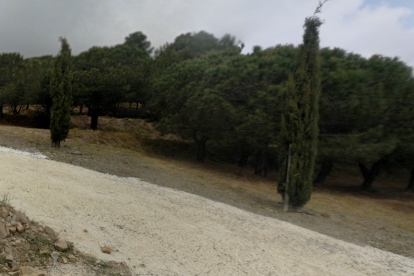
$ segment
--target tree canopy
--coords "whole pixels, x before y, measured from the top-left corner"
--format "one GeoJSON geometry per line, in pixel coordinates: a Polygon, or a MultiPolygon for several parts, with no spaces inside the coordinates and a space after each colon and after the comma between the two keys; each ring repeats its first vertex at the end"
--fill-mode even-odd
{"type": "MultiPolygon", "coordinates": [[[[174,133],[184,142],[193,145],[195,160],[202,161],[228,162],[242,166],[250,165],[255,174],[267,176],[269,164],[275,167],[279,155],[286,156],[287,145],[292,144],[292,164],[301,174],[292,183],[290,194],[293,198],[300,193],[311,191],[310,179],[317,175],[316,182],[323,183],[335,164],[354,166],[360,170],[362,188],[371,190],[378,175],[385,169],[402,167],[413,172],[407,188],[414,189],[414,166],[413,123],[414,81],[411,67],[397,58],[378,55],[367,57],[338,48],[309,49],[316,45],[318,22],[311,18],[306,21],[303,45],[277,45],[267,48],[256,46],[247,54],[242,53],[244,44],[228,33],[220,38],[204,31],[182,34],[154,51],[146,35],[139,31],[129,34],[122,43],[112,46],[94,47],[73,57],[62,53],[56,57],[49,56],[25,58],[18,53],[0,53],[0,120],[5,109],[8,117],[16,115],[29,106],[34,106],[48,127],[51,113],[64,109],[81,114],[87,109],[92,129],[97,129],[99,116],[146,118],[163,134],[174,133]],[[52,106],[63,93],[55,91],[69,91],[72,86],[72,99],[53,111],[52,106]],[[294,163],[299,154],[312,156],[317,151],[318,174],[313,168],[314,156],[301,165],[294,163]],[[317,87],[317,78],[321,81],[319,108],[314,105],[316,98],[307,92],[317,87]],[[293,145],[292,138],[301,136],[305,142],[293,145]],[[319,62],[320,70],[318,77],[310,75],[319,62]],[[319,109],[319,126],[315,129],[314,117],[319,109]],[[63,67],[71,71],[71,76],[64,80],[63,67]],[[291,132],[294,124],[305,133],[291,132]]],[[[278,168],[280,193],[284,193],[284,162],[278,168]]],[[[292,202],[298,206],[308,201],[308,195],[292,202]]]]}

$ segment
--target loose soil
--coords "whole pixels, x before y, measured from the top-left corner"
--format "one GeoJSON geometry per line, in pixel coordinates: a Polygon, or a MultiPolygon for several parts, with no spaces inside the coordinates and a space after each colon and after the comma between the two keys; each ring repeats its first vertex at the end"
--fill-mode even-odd
{"type": "MultiPolygon", "coordinates": [[[[148,155],[131,141],[130,150],[125,148],[131,136],[123,133],[108,134],[108,132],[73,129],[70,136],[60,150],[52,150],[48,147],[50,134],[47,130],[32,129],[6,126],[0,126],[0,145],[28,151],[39,151],[47,155],[50,159],[68,163],[97,171],[125,177],[139,177],[141,180],[197,195],[220,202],[257,214],[272,218],[277,218],[323,234],[359,245],[369,245],[414,259],[414,247],[413,194],[402,192],[402,187],[390,197],[382,198],[382,194],[365,194],[330,188],[316,189],[311,202],[298,212],[280,213],[280,198],[277,194],[275,181],[251,175],[249,171],[213,164],[196,164],[148,155]]],[[[356,177],[347,177],[347,183],[341,186],[352,185],[351,180],[358,181],[356,177]]],[[[367,270],[360,275],[369,274],[367,270]]],[[[171,248],[180,246],[171,244],[171,248]]],[[[184,197],[180,192],[178,197],[184,197]]],[[[205,270],[201,275],[207,275],[205,270]]]]}

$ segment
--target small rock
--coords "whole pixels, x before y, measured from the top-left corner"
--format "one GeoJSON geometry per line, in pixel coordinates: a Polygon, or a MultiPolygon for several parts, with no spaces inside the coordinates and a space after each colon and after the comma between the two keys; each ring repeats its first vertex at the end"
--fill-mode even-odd
{"type": "Polygon", "coordinates": [[[68,262],[66,258],[62,256],[61,255],[58,259],[58,261],[64,264],[67,264],[68,262]]]}
{"type": "Polygon", "coordinates": [[[6,261],[9,262],[13,262],[14,260],[13,256],[11,254],[7,254],[6,257],[6,261]]]}
{"type": "Polygon", "coordinates": [[[323,213],[319,214],[323,217],[328,218],[330,217],[330,215],[325,213],[323,213]]]}
{"type": "Polygon", "coordinates": [[[73,263],[76,263],[77,262],[77,258],[72,254],[69,254],[68,257],[69,261],[73,263]]]}
{"type": "Polygon", "coordinates": [[[9,214],[7,209],[3,206],[2,208],[1,206],[0,212],[0,216],[5,219],[7,219],[7,218],[9,214]]]}
{"type": "Polygon", "coordinates": [[[10,227],[8,227],[8,228],[11,233],[15,233],[17,231],[16,227],[12,226],[10,227]]]}
{"type": "Polygon", "coordinates": [[[16,224],[17,215],[13,215],[10,222],[14,227],[16,224]]]}
{"type": "Polygon", "coordinates": [[[103,265],[106,263],[102,260],[99,260],[95,262],[99,263],[97,264],[103,265]]]}
{"type": "Polygon", "coordinates": [[[17,231],[20,233],[24,232],[25,229],[24,228],[21,222],[17,222],[16,227],[17,231]]]}
{"type": "Polygon", "coordinates": [[[46,226],[44,230],[47,234],[54,236],[56,236],[56,234],[53,229],[49,228],[51,227],[46,226]]]}
{"type": "Polygon", "coordinates": [[[101,248],[101,250],[102,252],[107,254],[111,254],[112,250],[111,247],[107,246],[105,246],[101,248]]]}
{"type": "Polygon", "coordinates": [[[20,270],[20,276],[45,276],[46,274],[41,270],[40,269],[26,266],[22,266],[20,270]]]}
{"type": "Polygon", "coordinates": [[[20,264],[14,261],[9,264],[9,265],[11,269],[11,271],[14,271],[12,272],[20,270],[20,266],[21,268],[20,264]]]}
{"type": "Polygon", "coordinates": [[[87,229],[83,229],[85,230],[83,231],[87,233],[89,231],[87,229]]]}
{"type": "Polygon", "coordinates": [[[6,223],[0,222],[0,240],[6,238],[9,234],[7,230],[8,230],[5,224],[6,223]]]}
{"type": "Polygon", "coordinates": [[[55,262],[57,261],[60,255],[58,252],[53,252],[50,254],[52,258],[53,258],[55,262]]]}
{"type": "Polygon", "coordinates": [[[36,262],[33,261],[33,262],[28,259],[28,261],[24,264],[27,266],[32,267],[36,267],[36,262]]]}
{"type": "Polygon", "coordinates": [[[40,250],[39,253],[41,255],[48,255],[52,253],[48,250],[44,249],[45,250],[40,250]]]}
{"type": "Polygon", "coordinates": [[[68,248],[67,242],[61,240],[54,244],[56,250],[60,251],[63,252],[61,251],[66,251],[68,248]]]}
{"type": "Polygon", "coordinates": [[[40,232],[44,232],[44,228],[40,227],[39,227],[36,229],[40,232]]]}
{"type": "Polygon", "coordinates": [[[21,222],[23,224],[29,224],[29,221],[27,217],[24,213],[21,213],[17,215],[16,221],[21,222]]]}

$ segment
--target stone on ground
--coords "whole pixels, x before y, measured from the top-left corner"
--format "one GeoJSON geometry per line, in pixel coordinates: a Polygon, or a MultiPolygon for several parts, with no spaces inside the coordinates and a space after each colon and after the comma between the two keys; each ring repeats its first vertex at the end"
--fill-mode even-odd
{"type": "Polygon", "coordinates": [[[67,242],[61,240],[56,243],[55,244],[55,249],[61,252],[64,251],[66,251],[68,248],[67,242]]]}
{"type": "Polygon", "coordinates": [[[112,250],[111,247],[107,246],[105,246],[101,248],[101,250],[102,252],[107,254],[111,254],[112,250]]]}
{"type": "Polygon", "coordinates": [[[20,270],[20,276],[45,276],[46,274],[41,270],[40,269],[26,266],[22,266],[20,270]]]}

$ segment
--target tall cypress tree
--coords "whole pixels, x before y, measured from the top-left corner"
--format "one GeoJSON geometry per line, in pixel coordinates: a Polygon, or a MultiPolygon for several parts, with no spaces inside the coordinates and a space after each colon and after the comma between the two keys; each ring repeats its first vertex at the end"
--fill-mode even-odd
{"type": "Polygon", "coordinates": [[[286,109],[282,116],[281,137],[281,158],[280,175],[278,187],[278,192],[281,193],[285,200],[289,200],[289,205],[295,207],[300,207],[306,204],[310,199],[312,191],[312,178],[317,151],[318,129],[318,106],[320,91],[319,38],[319,28],[322,23],[318,17],[313,16],[306,18],[304,28],[303,43],[300,47],[297,59],[297,68],[289,77],[287,88],[286,109]],[[287,177],[285,168],[289,167],[289,172],[287,177]],[[290,162],[288,162],[288,155],[290,155],[290,162]]]}
{"type": "Polygon", "coordinates": [[[51,147],[60,148],[60,142],[66,138],[69,132],[71,125],[70,113],[72,100],[72,81],[71,58],[71,50],[66,38],[60,38],[61,46],[61,50],[55,61],[53,74],[52,75],[50,89],[51,96],[53,103],[51,110],[50,126],[52,145],[51,147]]]}

